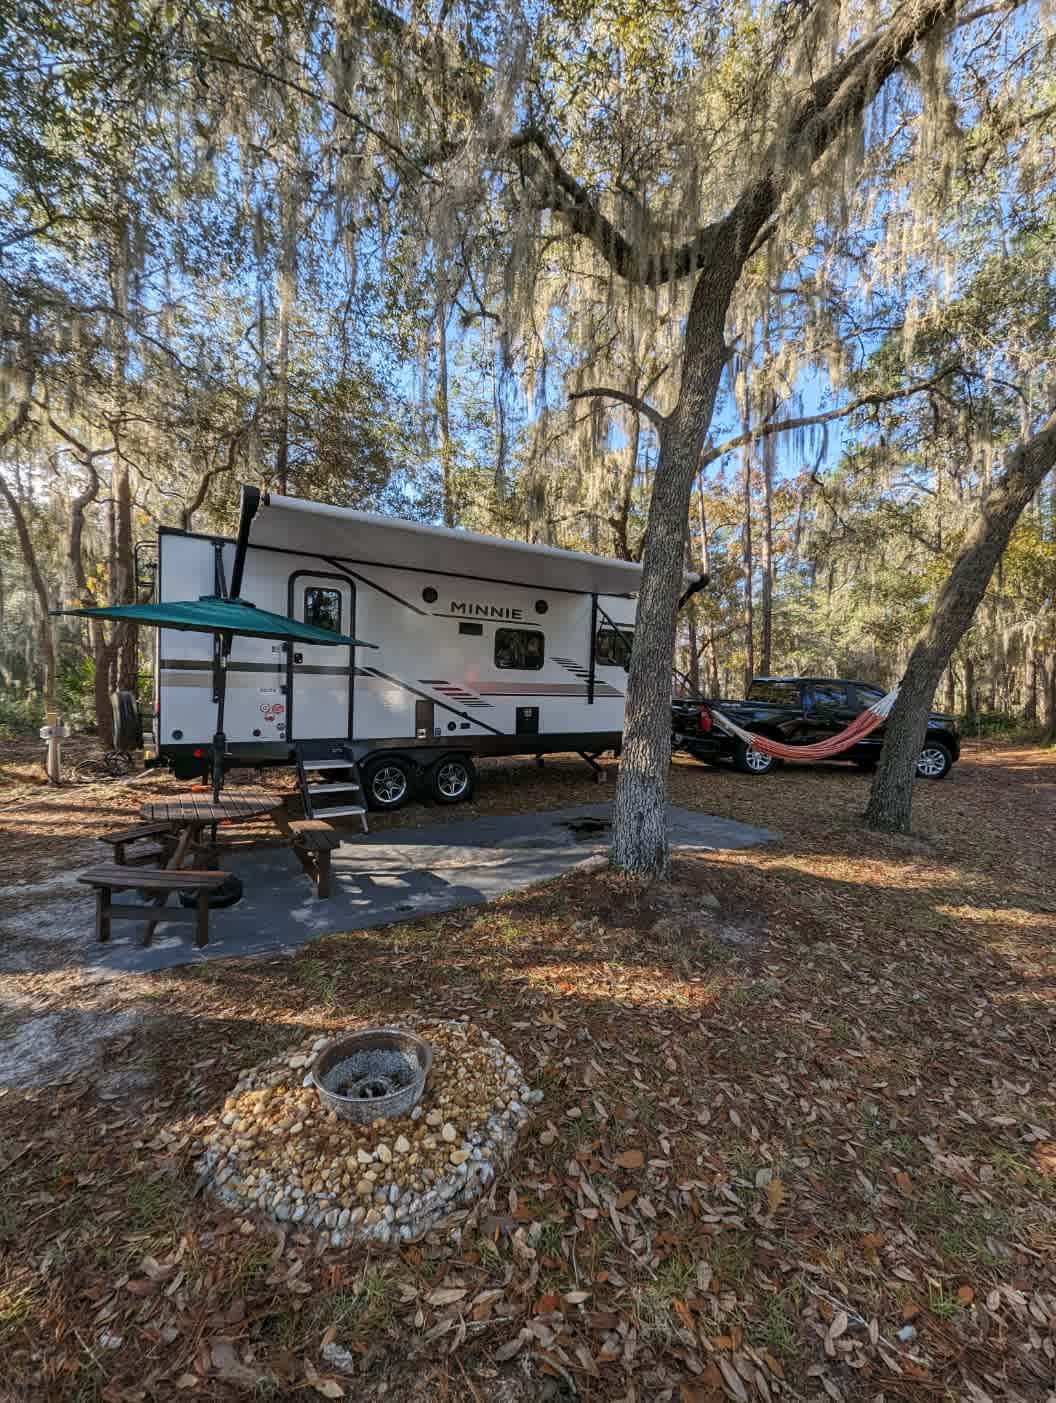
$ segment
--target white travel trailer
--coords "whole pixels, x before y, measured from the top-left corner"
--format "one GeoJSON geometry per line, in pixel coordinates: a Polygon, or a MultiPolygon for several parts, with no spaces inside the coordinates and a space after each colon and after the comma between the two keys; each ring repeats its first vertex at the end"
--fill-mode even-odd
{"type": "MultiPolygon", "coordinates": [[[[577,751],[589,758],[620,747],[629,655],[641,569],[638,564],[430,526],[243,488],[237,541],[162,528],[158,546],[157,595],[162,602],[225,594],[377,645],[375,649],[297,645],[235,637],[228,662],[225,726],[229,764],[297,764],[310,810],[332,814],[361,812],[354,791],[361,780],[371,807],[396,808],[422,788],[440,803],[468,799],[474,786],[474,756],[577,751]],[[304,783],[308,771],[323,772],[322,782],[304,783]]],[[[156,660],[155,743],[159,758],[186,776],[208,770],[216,721],[217,661],[210,635],[161,629],[156,660]]]]}

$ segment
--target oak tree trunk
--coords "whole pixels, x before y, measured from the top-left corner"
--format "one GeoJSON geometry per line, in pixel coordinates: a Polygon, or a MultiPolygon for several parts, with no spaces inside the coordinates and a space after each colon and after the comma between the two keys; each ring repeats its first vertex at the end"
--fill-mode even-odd
{"type": "Polygon", "coordinates": [[[726,215],[695,234],[689,268],[683,271],[676,251],[673,261],[644,259],[591,204],[588,194],[562,170],[551,148],[535,134],[521,147],[524,179],[543,181],[546,206],[561,212],[572,230],[591,239],[617,273],[636,281],[687,276],[692,267],[698,270],[682,337],[681,377],[676,404],[667,416],[657,416],[659,447],[642,554],[643,570],[627,693],[623,751],[615,802],[611,859],[616,868],[653,877],[667,874],[669,863],[666,823],[666,785],[670,754],[670,670],[674,651],[677,603],[681,592],[683,543],[691,492],[711,419],[726,353],[723,327],[732,292],[762,233],[788,191],[788,172],[800,160],[812,167],[863,111],[913,48],[953,10],[955,0],[927,0],[898,12],[886,30],[861,41],[816,78],[789,111],[786,129],[774,146],[763,173],[747,184],[726,215]]]}
{"type": "Polygon", "coordinates": [[[692,489],[726,357],[724,329],[726,311],[741,264],[729,256],[724,262],[717,259],[698,276],[686,323],[681,386],[675,406],[659,427],[659,452],[644,539],[642,580],[636,619],[635,643],[629,671],[623,748],[616,793],[611,854],[613,864],[624,871],[651,876],[665,875],[669,868],[666,816],[667,778],[671,749],[671,663],[674,654],[677,606],[681,590],[686,524],[692,489]]]}
{"type": "Polygon", "coordinates": [[[979,518],[965,539],[926,628],[914,648],[896,705],[888,722],[881,757],[864,817],[868,828],[904,833],[910,830],[916,760],[922,745],[934,693],[941,675],[976,612],[1017,521],[1056,461],[1056,412],[1036,435],[1008,453],[1004,473],[993,483],[982,502],[979,518]]]}

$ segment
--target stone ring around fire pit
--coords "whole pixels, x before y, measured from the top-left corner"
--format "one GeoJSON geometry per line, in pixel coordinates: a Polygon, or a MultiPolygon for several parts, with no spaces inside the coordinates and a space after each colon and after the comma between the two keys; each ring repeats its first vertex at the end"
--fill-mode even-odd
{"type": "Polygon", "coordinates": [[[408,1031],[391,1028],[379,1028],[343,1037],[328,1044],[316,1058],[312,1071],[312,1081],[324,1106],[340,1118],[363,1124],[400,1117],[411,1110],[421,1098],[433,1059],[433,1050],[429,1044],[408,1031]]]}

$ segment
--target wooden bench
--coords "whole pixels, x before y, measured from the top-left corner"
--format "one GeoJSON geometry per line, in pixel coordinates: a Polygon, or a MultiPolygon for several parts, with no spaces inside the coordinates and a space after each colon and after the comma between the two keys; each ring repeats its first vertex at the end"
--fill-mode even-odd
{"type": "Polygon", "coordinates": [[[317,897],[324,900],[330,896],[331,852],[341,845],[341,836],[330,824],[320,819],[307,819],[289,822],[292,846],[302,866],[316,884],[317,897]]]}
{"type": "Polygon", "coordinates": [[[113,847],[113,861],[119,865],[138,865],[147,864],[159,858],[168,858],[175,846],[176,840],[172,823],[156,822],[141,824],[111,833],[100,835],[100,841],[113,847]],[[126,848],[152,838],[161,840],[149,846],[140,848],[130,856],[126,856],[126,848]]]}
{"type": "Polygon", "coordinates": [[[98,942],[110,940],[112,919],[148,918],[144,944],[149,946],[154,926],[160,921],[195,924],[195,945],[203,948],[208,942],[209,896],[226,881],[228,874],[222,871],[205,871],[190,869],[159,869],[131,867],[115,863],[88,870],[78,877],[78,882],[94,887],[96,891],[96,933],[98,942]],[[141,890],[154,892],[159,900],[150,904],[112,902],[112,891],[141,890]],[[169,894],[184,890],[197,892],[196,908],[164,907],[169,894]]]}

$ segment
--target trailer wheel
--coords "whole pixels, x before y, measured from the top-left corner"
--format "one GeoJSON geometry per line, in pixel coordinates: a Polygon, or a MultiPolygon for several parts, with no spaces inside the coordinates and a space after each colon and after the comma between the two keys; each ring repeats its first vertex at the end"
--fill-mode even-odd
{"type": "Polygon", "coordinates": [[[476,779],[475,768],[469,756],[453,755],[439,759],[428,771],[427,780],[430,795],[437,803],[450,804],[468,801],[473,795],[476,779]]]}
{"type": "Polygon", "coordinates": [[[412,796],[414,785],[413,771],[408,761],[398,756],[383,756],[376,758],[363,767],[364,788],[369,807],[376,810],[394,810],[403,806],[412,796]]]}
{"type": "Polygon", "coordinates": [[[137,698],[128,690],[111,693],[111,699],[113,722],[113,750],[118,751],[134,751],[143,747],[143,734],[142,723],[137,698]]]}

